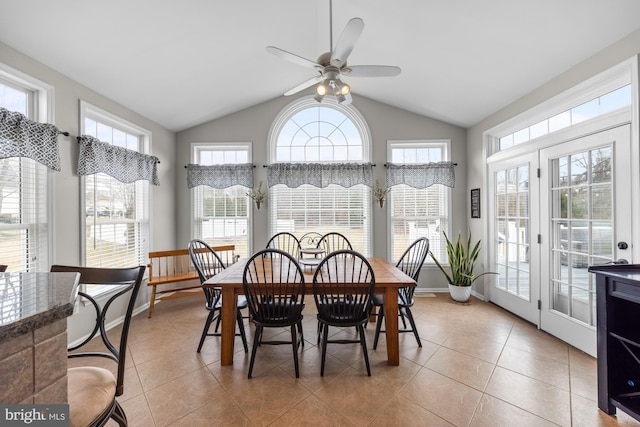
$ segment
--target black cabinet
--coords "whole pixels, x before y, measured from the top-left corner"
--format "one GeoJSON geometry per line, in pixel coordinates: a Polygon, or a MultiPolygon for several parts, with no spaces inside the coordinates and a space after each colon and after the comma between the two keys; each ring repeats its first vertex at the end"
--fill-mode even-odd
{"type": "Polygon", "coordinates": [[[598,407],[608,414],[615,414],[617,407],[640,422],[640,265],[627,264],[621,265],[591,266],[588,271],[596,274],[597,321],[597,359],[598,381],[598,407]]]}

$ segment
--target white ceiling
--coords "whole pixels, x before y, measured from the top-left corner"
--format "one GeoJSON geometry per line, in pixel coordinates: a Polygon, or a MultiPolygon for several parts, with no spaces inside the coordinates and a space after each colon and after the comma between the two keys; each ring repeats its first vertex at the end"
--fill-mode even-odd
{"type": "MultiPolygon", "coordinates": [[[[229,114],[277,97],[313,75],[314,71],[277,58],[264,50],[270,44],[315,61],[320,54],[329,50],[329,0],[2,0],[0,19],[0,41],[175,132],[229,114]]],[[[333,30],[335,42],[349,19],[359,15],[365,22],[364,30],[349,59],[349,65],[397,65],[403,69],[399,77],[346,79],[355,94],[464,127],[472,125],[640,27],[640,0],[333,0],[333,30]]]]}

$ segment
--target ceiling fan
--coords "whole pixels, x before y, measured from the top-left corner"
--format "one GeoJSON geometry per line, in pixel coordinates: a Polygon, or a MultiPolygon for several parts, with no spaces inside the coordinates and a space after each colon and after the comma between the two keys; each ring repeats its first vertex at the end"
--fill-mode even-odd
{"type": "Polygon", "coordinates": [[[299,65],[316,70],[317,75],[303,82],[283,94],[286,96],[293,95],[317,83],[315,99],[320,103],[327,94],[333,94],[340,103],[348,104],[352,101],[349,85],[340,78],[345,76],[356,77],[390,77],[399,75],[402,71],[398,66],[375,65],[361,65],[347,66],[347,59],[354,47],[364,28],[364,23],[361,18],[356,17],[349,20],[334,47],[333,43],[332,0],[330,0],[330,32],[330,51],[322,54],[314,61],[273,46],[267,46],[266,49],[269,53],[299,65]]]}

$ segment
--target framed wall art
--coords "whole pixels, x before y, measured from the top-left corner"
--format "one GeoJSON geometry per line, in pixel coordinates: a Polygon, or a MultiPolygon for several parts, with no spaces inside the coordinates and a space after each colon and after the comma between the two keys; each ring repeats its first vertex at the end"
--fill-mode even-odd
{"type": "Polygon", "coordinates": [[[480,195],[480,188],[475,188],[477,189],[473,189],[470,191],[471,213],[471,218],[480,218],[481,214],[480,195]]]}

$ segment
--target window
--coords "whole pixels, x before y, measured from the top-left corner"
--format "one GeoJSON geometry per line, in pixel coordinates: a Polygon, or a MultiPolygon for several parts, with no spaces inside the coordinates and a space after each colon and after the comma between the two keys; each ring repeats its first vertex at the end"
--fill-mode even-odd
{"type": "MultiPolygon", "coordinates": [[[[201,239],[211,245],[220,245],[231,244],[235,245],[237,256],[246,257],[250,256],[249,229],[251,222],[249,216],[250,211],[247,193],[248,189],[238,185],[224,189],[216,189],[202,184],[192,189],[193,214],[192,237],[201,239]]],[[[192,157],[195,164],[206,166],[221,164],[238,164],[251,162],[251,146],[248,142],[237,144],[192,144],[192,157]]]]}
{"type": "MultiPolygon", "coordinates": [[[[130,183],[123,183],[103,173],[85,176],[82,180],[84,199],[83,207],[84,227],[84,244],[83,250],[85,266],[112,268],[146,264],[149,245],[149,182],[143,180],[130,183]]],[[[82,101],[81,106],[82,121],[82,134],[92,136],[103,142],[148,154],[150,142],[149,132],[82,101]]]]}
{"type": "MultiPolygon", "coordinates": [[[[440,184],[433,185],[425,189],[417,189],[404,184],[393,186],[388,196],[390,203],[390,257],[393,262],[397,261],[409,245],[419,237],[427,237],[430,242],[430,249],[439,261],[447,263],[446,246],[442,235],[443,231],[449,233],[449,211],[450,189],[440,184]]],[[[448,160],[448,149],[449,141],[394,141],[388,143],[388,158],[390,163],[403,164],[439,162],[448,160]]]]}
{"type": "MultiPolygon", "coordinates": [[[[3,264],[8,264],[8,271],[48,271],[49,261],[50,230],[48,226],[49,192],[49,172],[45,166],[31,159],[23,158],[0,159],[0,259],[3,264]]],[[[43,84],[0,69],[0,107],[20,113],[35,121],[49,121],[47,107],[48,90],[43,84]]]]}
{"type": "MultiPolygon", "coordinates": [[[[321,105],[311,98],[305,98],[286,109],[276,123],[271,135],[271,162],[309,163],[313,162],[328,163],[369,162],[369,135],[365,122],[353,107],[338,105],[334,100],[325,100],[321,105]]],[[[367,255],[371,253],[371,188],[362,184],[347,188],[335,185],[321,188],[305,184],[297,188],[290,188],[284,185],[276,185],[270,188],[270,235],[284,231],[290,232],[299,237],[308,232],[326,233],[331,231],[340,232],[346,236],[355,250],[367,255]]]]}
{"type": "Polygon", "coordinates": [[[515,132],[499,138],[499,150],[504,150],[513,146],[520,144],[593,118],[616,110],[621,108],[630,106],[632,98],[631,85],[628,84],[617,89],[583,103],[532,125],[519,130],[515,132]]]}

